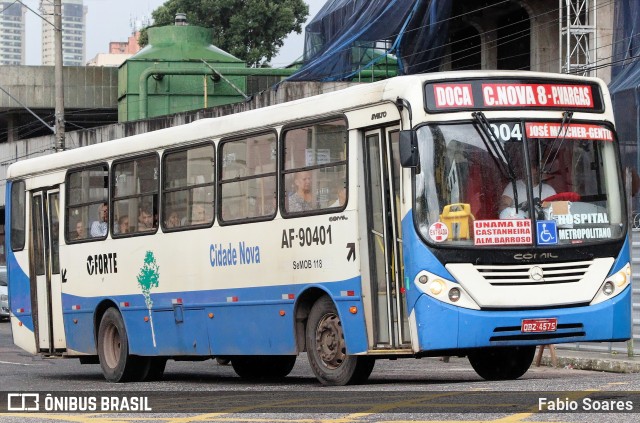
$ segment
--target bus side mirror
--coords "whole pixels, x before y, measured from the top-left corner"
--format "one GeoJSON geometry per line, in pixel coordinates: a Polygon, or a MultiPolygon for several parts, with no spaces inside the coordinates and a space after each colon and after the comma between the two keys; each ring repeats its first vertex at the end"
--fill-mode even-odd
{"type": "Polygon", "coordinates": [[[402,167],[409,168],[416,168],[419,164],[419,157],[417,135],[416,130],[404,130],[399,132],[399,141],[400,163],[402,167]]]}

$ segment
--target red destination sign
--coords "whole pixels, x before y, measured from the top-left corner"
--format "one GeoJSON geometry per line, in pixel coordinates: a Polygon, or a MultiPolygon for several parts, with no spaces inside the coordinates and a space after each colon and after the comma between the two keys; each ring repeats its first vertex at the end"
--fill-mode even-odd
{"type": "Polygon", "coordinates": [[[600,125],[586,124],[576,124],[564,125],[560,134],[561,123],[528,122],[526,124],[526,133],[528,138],[542,138],[553,139],[557,137],[561,137],[567,139],[581,139],[592,140],[613,141],[613,135],[612,131],[600,125]]]}
{"type": "Polygon", "coordinates": [[[425,90],[426,110],[436,112],[443,112],[455,110],[505,110],[519,108],[553,109],[585,111],[602,111],[604,107],[601,93],[597,84],[578,81],[574,83],[561,81],[507,80],[464,80],[460,81],[425,83],[425,90]]]}
{"type": "Polygon", "coordinates": [[[587,85],[567,85],[545,84],[502,84],[482,84],[482,89],[484,105],[490,107],[551,107],[592,108],[594,104],[591,87],[587,85]]]}
{"type": "Polygon", "coordinates": [[[471,84],[437,84],[433,85],[436,105],[438,108],[461,107],[473,107],[474,104],[471,84]]]}

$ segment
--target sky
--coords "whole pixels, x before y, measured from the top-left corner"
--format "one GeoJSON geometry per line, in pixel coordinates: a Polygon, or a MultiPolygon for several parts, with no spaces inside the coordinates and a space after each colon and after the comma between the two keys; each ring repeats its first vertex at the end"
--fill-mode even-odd
{"type": "MultiPolygon", "coordinates": [[[[150,18],[152,11],[163,4],[166,0],[84,0],[84,5],[88,8],[86,18],[87,23],[86,52],[86,61],[92,59],[99,53],[107,53],[110,41],[126,41],[132,32],[132,22],[146,18],[150,18]]],[[[26,65],[41,65],[41,35],[42,19],[32,12],[27,10],[26,21],[27,42],[26,47],[26,65]]],[[[279,54],[271,60],[271,64],[275,67],[283,67],[289,64],[301,56],[303,52],[304,34],[304,29],[302,34],[291,33],[285,40],[279,54]]],[[[309,7],[309,14],[307,22],[311,20],[327,0],[305,0],[309,7]]],[[[24,4],[38,13],[39,0],[21,0],[24,4]]]]}

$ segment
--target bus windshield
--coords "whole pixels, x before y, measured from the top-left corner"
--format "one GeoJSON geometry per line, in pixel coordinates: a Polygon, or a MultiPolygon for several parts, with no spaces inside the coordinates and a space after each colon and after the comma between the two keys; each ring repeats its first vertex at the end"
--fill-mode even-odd
{"type": "Polygon", "coordinates": [[[419,127],[418,134],[421,164],[416,179],[416,219],[420,232],[427,241],[438,245],[479,247],[494,246],[566,245],[603,242],[624,237],[625,214],[620,173],[617,163],[613,131],[602,124],[549,121],[492,121],[481,129],[481,122],[436,124],[419,127]]]}

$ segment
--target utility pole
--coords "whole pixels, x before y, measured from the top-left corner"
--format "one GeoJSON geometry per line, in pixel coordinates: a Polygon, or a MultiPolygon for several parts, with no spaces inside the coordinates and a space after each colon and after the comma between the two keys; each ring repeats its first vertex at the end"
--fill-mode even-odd
{"type": "Polygon", "coordinates": [[[55,122],[56,152],[65,151],[65,131],[64,108],[64,94],[63,71],[62,36],[62,0],[54,0],[54,36],[55,84],[55,122]]]}

